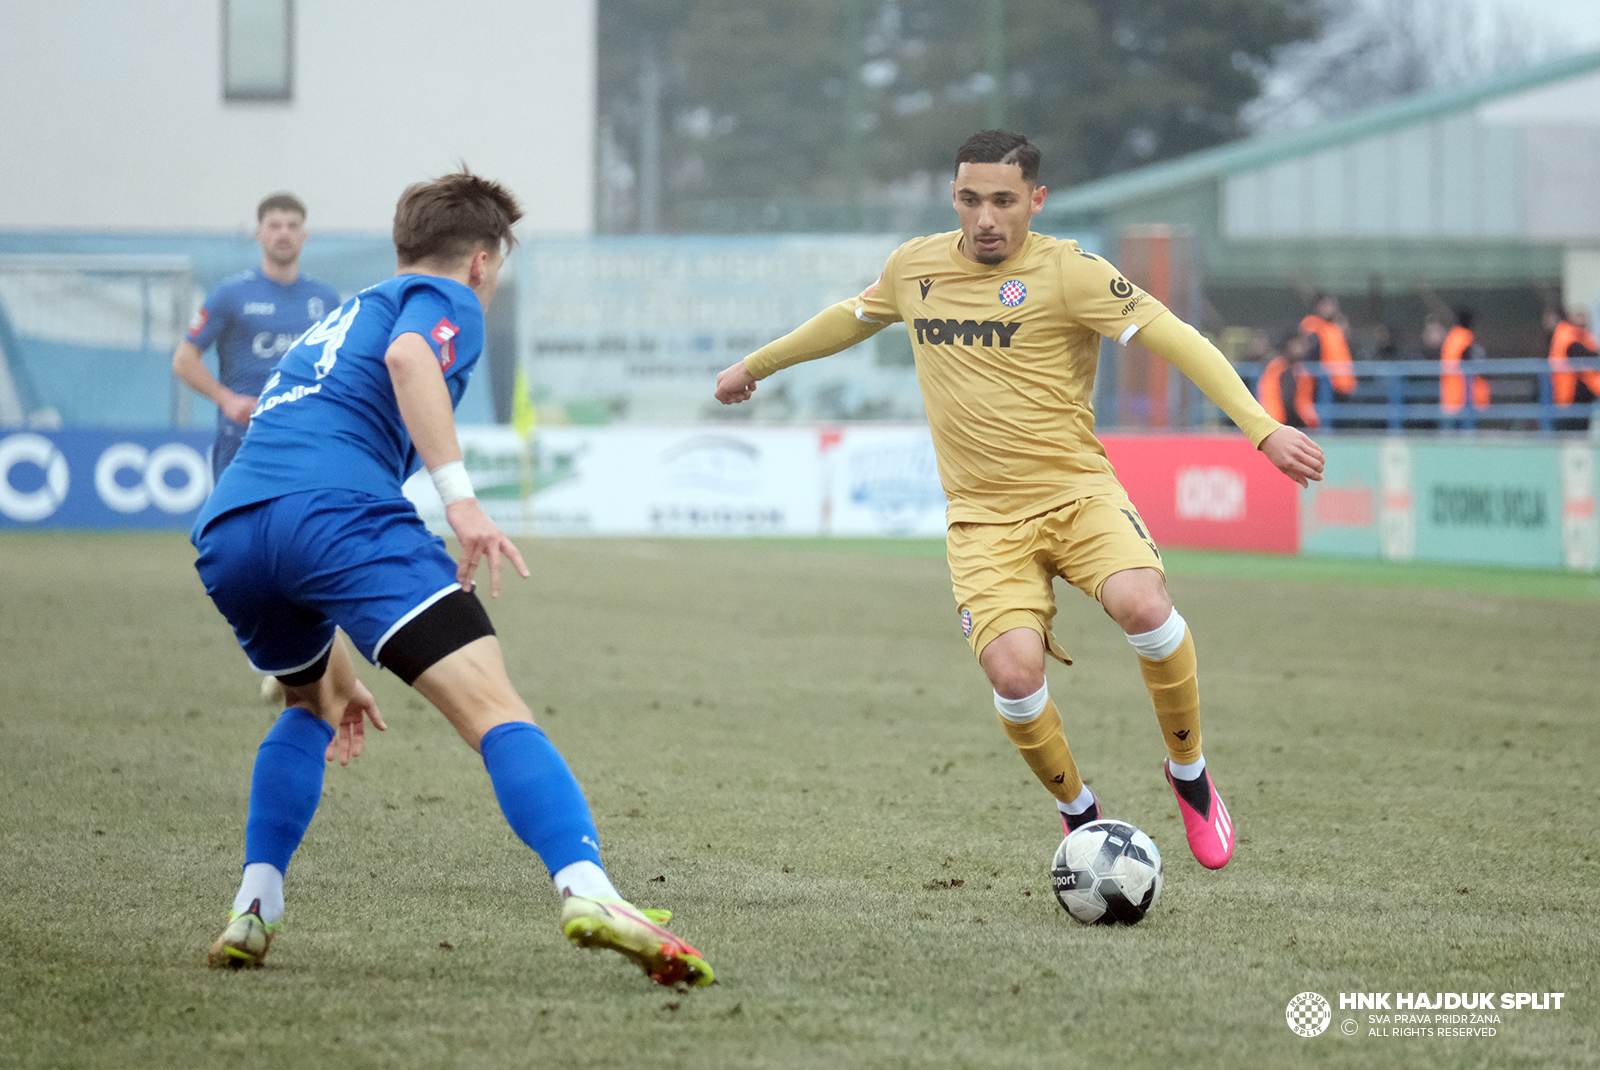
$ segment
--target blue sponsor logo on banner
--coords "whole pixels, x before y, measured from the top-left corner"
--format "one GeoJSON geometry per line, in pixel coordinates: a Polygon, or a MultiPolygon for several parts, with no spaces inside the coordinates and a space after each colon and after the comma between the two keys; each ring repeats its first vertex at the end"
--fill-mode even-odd
{"type": "Polygon", "coordinates": [[[0,529],[51,528],[115,529],[126,528],[187,530],[212,487],[208,452],[213,436],[204,431],[68,431],[0,433],[0,529]]]}

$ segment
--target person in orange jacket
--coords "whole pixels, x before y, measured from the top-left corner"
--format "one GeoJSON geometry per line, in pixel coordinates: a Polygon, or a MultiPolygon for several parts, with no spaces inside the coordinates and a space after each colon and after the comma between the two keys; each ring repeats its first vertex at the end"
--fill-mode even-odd
{"type": "MultiPolygon", "coordinates": [[[[1466,403],[1466,377],[1459,371],[1463,360],[1481,359],[1483,355],[1482,347],[1477,344],[1472,329],[1473,315],[1470,309],[1462,308],[1457,310],[1457,325],[1447,333],[1441,347],[1440,405],[1446,416],[1461,413],[1466,403]]],[[[1479,411],[1486,410],[1490,403],[1490,388],[1488,380],[1480,376],[1471,376],[1472,406],[1479,411]]]]}
{"type": "Polygon", "coordinates": [[[1345,331],[1347,321],[1340,310],[1336,299],[1326,294],[1319,294],[1314,304],[1313,311],[1301,321],[1300,329],[1309,336],[1311,341],[1306,358],[1319,360],[1336,394],[1348,395],[1354,392],[1357,382],[1352,369],[1352,358],[1345,331]]]}
{"type": "Polygon", "coordinates": [[[1313,429],[1320,427],[1321,422],[1314,403],[1316,377],[1304,366],[1311,339],[1302,329],[1291,334],[1279,348],[1278,353],[1265,366],[1257,383],[1255,395],[1265,411],[1280,423],[1291,427],[1313,429]]]}
{"type": "Polygon", "coordinates": [[[1569,357],[1589,357],[1600,353],[1600,341],[1588,329],[1588,317],[1583,311],[1569,310],[1564,318],[1555,312],[1547,313],[1546,327],[1552,331],[1548,354],[1551,376],[1553,401],[1557,407],[1568,408],[1576,401],[1591,401],[1600,397],[1600,370],[1589,369],[1578,371],[1570,370],[1569,357]],[[1579,397],[1580,384],[1587,393],[1588,397],[1579,397]]]}

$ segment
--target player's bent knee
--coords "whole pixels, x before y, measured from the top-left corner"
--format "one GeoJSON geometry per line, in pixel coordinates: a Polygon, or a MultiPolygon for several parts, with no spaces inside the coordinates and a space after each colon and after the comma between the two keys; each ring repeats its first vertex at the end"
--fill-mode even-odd
{"type": "Polygon", "coordinates": [[[1161,626],[1171,613],[1173,607],[1161,573],[1153,569],[1133,569],[1112,574],[1102,586],[1099,598],[1106,612],[1129,634],[1142,633],[1161,626]]]}
{"type": "Polygon", "coordinates": [[[1034,694],[1044,683],[1044,663],[1043,642],[1038,633],[1029,628],[1017,628],[1003,633],[985,647],[980,657],[980,663],[996,692],[1006,699],[1021,698],[1034,694]]]}
{"type": "Polygon", "coordinates": [[[410,686],[422,675],[440,661],[471,643],[496,634],[488,615],[474,593],[456,590],[435,602],[397,630],[378,651],[376,660],[410,686]]]}
{"type": "Polygon", "coordinates": [[[1044,686],[1045,678],[1042,669],[1033,672],[1019,671],[1005,675],[990,674],[990,681],[996,693],[1006,699],[1023,699],[1036,693],[1044,686]]]}

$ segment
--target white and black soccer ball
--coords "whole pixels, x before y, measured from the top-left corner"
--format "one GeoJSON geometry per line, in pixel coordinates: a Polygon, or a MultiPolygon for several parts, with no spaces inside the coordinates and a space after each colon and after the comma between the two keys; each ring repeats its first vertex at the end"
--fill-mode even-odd
{"type": "Polygon", "coordinates": [[[1102,819],[1082,825],[1065,838],[1054,856],[1051,871],[1052,887],[1061,906],[1079,923],[1098,925],[1136,925],[1156,903],[1163,883],[1163,867],[1159,850],[1147,834],[1125,821],[1102,819]]]}

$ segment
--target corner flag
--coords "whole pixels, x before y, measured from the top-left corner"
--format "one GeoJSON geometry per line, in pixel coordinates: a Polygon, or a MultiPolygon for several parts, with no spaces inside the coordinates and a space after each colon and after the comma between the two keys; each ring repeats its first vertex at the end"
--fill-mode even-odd
{"type": "Polygon", "coordinates": [[[536,409],[530,396],[530,383],[525,371],[519,365],[514,376],[511,422],[512,426],[523,440],[527,440],[536,423],[536,409]]]}

